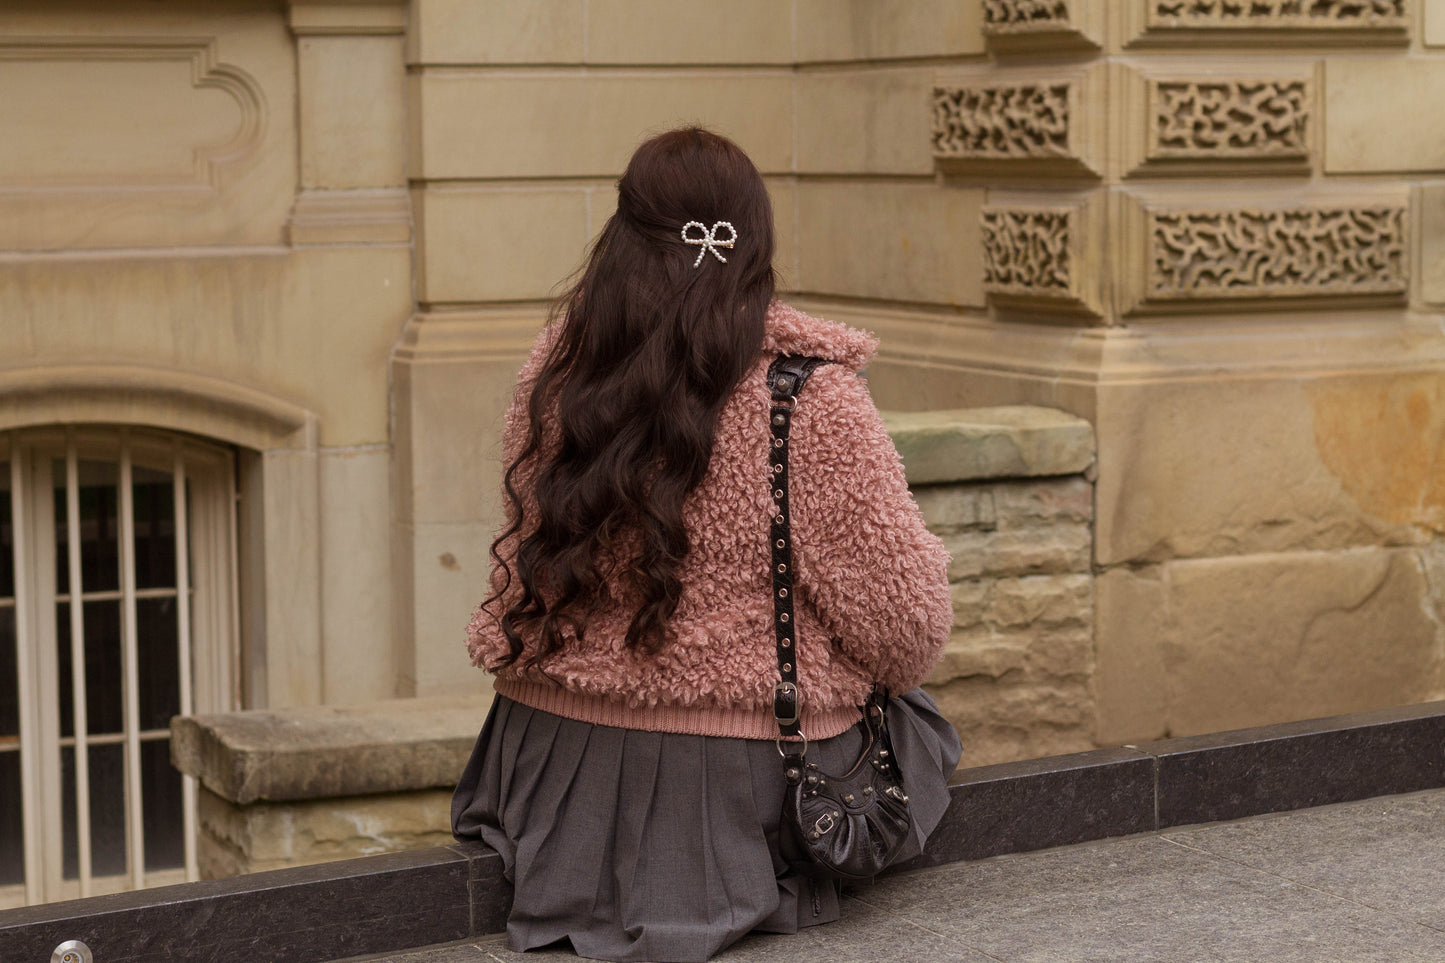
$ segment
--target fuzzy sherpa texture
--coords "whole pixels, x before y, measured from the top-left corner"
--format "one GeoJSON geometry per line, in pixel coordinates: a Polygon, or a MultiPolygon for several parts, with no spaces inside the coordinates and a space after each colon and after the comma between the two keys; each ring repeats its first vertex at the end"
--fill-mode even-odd
{"type": "MultiPolygon", "coordinates": [[[[770,713],[772,689],[777,679],[768,544],[770,507],[767,367],[778,353],[818,356],[833,361],[811,375],[790,430],[790,473],[799,685],[804,699],[804,733],[820,739],[846,729],[874,681],[897,694],[918,685],[939,657],[952,625],[946,549],[926,527],[906,484],[901,461],[859,374],[878,346],[873,336],[774,302],[766,315],[764,353],[721,410],[707,476],[683,506],[691,549],[680,570],[683,592],[671,625],[673,638],[655,655],[633,650],[622,641],[636,607],[620,592],[591,614],[583,641],[573,640],[545,661],[545,675],[506,668],[497,673],[497,690],[518,701],[567,717],[635,728],[763,738],[777,734],[770,713]]],[[[553,338],[551,328],[541,335],[521,373],[504,430],[504,459],[512,460],[525,440],[527,395],[553,338]]],[[[495,615],[479,608],[468,627],[468,647],[474,665],[492,664],[509,650],[495,615]]],[[[515,538],[498,549],[509,559],[517,544],[515,538]]],[[[519,470],[516,482],[525,489],[532,472],[519,470]]]]}

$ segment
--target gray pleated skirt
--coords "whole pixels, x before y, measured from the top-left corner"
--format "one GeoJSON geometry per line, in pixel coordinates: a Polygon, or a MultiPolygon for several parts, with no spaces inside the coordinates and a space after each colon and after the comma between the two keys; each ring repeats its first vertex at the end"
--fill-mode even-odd
{"type": "MultiPolygon", "coordinates": [[[[776,853],[785,778],[774,742],[612,728],[564,718],[497,696],[452,800],[452,827],[457,839],[480,839],[499,851],[515,894],[507,931],[511,947],[521,952],[567,939],[580,956],[612,961],[704,961],[752,930],[786,933],[839,918],[839,887],[790,873],[776,853]]],[[[919,830],[901,859],[916,855],[948,805],[946,782],[962,752],[956,733],[925,692],[918,689],[890,701],[889,730],[919,830]]],[[[842,772],[860,754],[861,738],[857,728],[809,746],[808,759],[828,771],[842,772]]]]}

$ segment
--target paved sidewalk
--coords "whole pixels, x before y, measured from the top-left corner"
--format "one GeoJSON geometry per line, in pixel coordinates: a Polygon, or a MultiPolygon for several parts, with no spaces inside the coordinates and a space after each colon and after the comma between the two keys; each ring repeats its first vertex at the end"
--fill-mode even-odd
{"type": "MultiPolygon", "coordinates": [[[[1432,790],[956,864],[890,877],[848,896],[842,921],[790,937],[750,936],[715,959],[731,963],[774,961],[946,961],[1022,963],[1144,963],[1366,963],[1445,962],[1445,790],[1432,790]]],[[[500,936],[364,959],[392,963],[551,963],[579,959],[569,952],[511,953],[500,936]]]]}

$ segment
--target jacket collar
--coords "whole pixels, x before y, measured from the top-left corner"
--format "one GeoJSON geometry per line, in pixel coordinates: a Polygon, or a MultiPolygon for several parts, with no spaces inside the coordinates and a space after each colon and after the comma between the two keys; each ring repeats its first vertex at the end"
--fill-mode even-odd
{"type": "Polygon", "coordinates": [[[873,335],[838,323],[809,315],[780,301],[774,300],[770,305],[765,317],[764,352],[814,356],[842,364],[855,371],[861,370],[873,356],[880,342],[873,335]]]}

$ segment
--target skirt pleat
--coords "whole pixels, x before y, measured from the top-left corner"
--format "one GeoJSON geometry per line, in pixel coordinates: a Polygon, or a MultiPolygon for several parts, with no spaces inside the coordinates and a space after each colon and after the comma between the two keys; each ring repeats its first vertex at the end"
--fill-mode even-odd
{"type": "MultiPolygon", "coordinates": [[[[767,741],[619,729],[567,719],[497,696],[452,800],[452,828],[458,839],[480,839],[498,851],[515,894],[506,933],[518,952],[568,939],[579,955],[610,961],[704,961],[752,930],[788,933],[839,918],[839,885],[793,874],[777,856],[779,823],[786,784],[775,745],[767,741]]],[[[961,752],[956,734],[924,692],[915,690],[889,703],[890,734],[920,830],[902,859],[917,853],[948,805],[945,777],[953,772],[961,752]]],[[[843,772],[862,749],[859,730],[811,743],[807,758],[827,771],[843,772]]]]}

